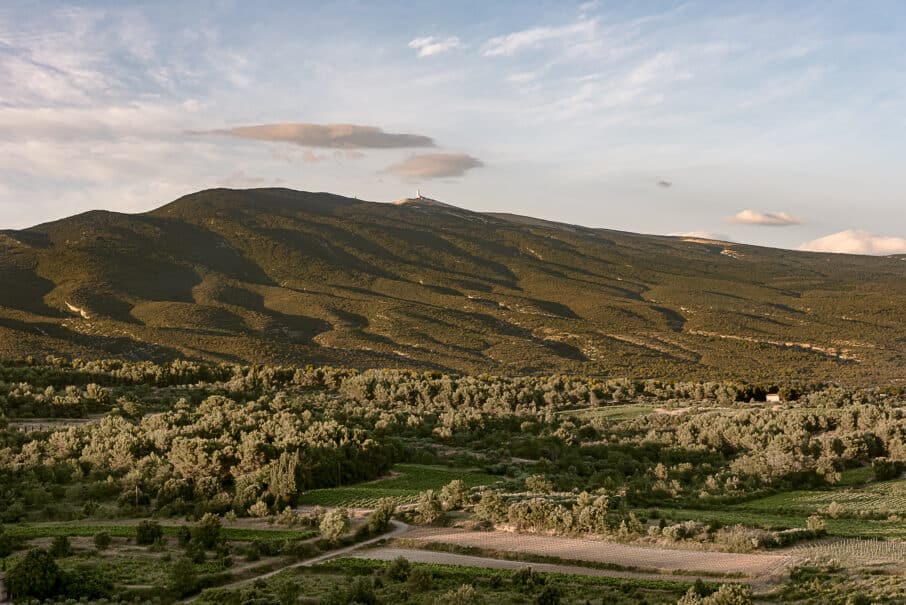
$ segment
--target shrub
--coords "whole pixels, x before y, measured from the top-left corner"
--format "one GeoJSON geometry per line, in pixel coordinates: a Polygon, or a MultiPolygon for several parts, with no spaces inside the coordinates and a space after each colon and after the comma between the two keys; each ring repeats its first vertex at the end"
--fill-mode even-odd
{"type": "Polygon", "coordinates": [[[136,542],[140,545],[150,545],[159,539],[163,537],[163,529],[157,521],[146,520],[139,523],[136,530],[136,542]]]}
{"type": "Polygon", "coordinates": [[[376,535],[385,532],[388,528],[396,508],[395,502],[389,498],[384,498],[379,500],[375,508],[370,515],[368,521],[368,531],[372,534],[376,535]]]}
{"type": "Polygon", "coordinates": [[[335,509],[324,514],[319,526],[319,530],[323,538],[333,542],[337,540],[349,527],[349,518],[346,509],[335,509]]]}
{"type": "Polygon", "coordinates": [[[468,501],[468,490],[464,482],[456,478],[442,488],[439,497],[443,510],[452,510],[462,508],[468,501]]]}
{"type": "Polygon", "coordinates": [[[535,599],[534,602],[535,605],[559,605],[561,595],[560,590],[555,587],[550,585],[546,585],[535,599]]]}
{"type": "Polygon", "coordinates": [[[213,549],[219,540],[222,526],[220,520],[217,516],[206,512],[199,522],[191,530],[192,540],[197,542],[206,549],[213,549]]]}
{"type": "Polygon", "coordinates": [[[416,567],[409,572],[408,577],[408,584],[415,592],[425,592],[431,589],[433,584],[433,575],[429,570],[423,567],[416,567]]]}
{"type": "Polygon", "coordinates": [[[48,551],[41,549],[30,550],[13,568],[7,572],[6,583],[8,592],[10,597],[17,600],[32,598],[41,600],[51,598],[60,594],[64,587],[64,580],[62,572],[48,551]]]}
{"type": "Polygon", "coordinates": [[[817,514],[813,514],[808,517],[806,526],[808,530],[813,531],[824,531],[826,528],[826,523],[823,517],[817,514]]]}
{"type": "Polygon", "coordinates": [[[386,572],[388,577],[396,581],[405,581],[408,577],[411,570],[411,564],[405,557],[399,556],[392,560],[388,566],[386,572]]]}
{"type": "Polygon", "coordinates": [[[702,596],[696,592],[696,588],[690,588],[686,594],[677,601],[677,605],[752,605],[751,589],[747,586],[740,584],[724,584],[715,592],[707,596],[702,596]]]}
{"type": "Polygon", "coordinates": [[[177,596],[181,597],[191,593],[197,588],[197,576],[194,564],[191,560],[186,557],[182,557],[174,563],[171,569],[170,576],[170,588],[177,596]]]}
{"type": "Polygon", "coordinates": [[[551,481],[544,476],[536,474],[528,477],[524,481],[526,490],[533,493],[548,494],[553,490],[553,485],[551,481]]]}
{"type": "Polygon", "coordinates": [[[72,547],[69,538],[66,536],[56,536],[53,540],[50,550],[50,554],[55,558],[61,558],[66,557],[72,554],[72,547]]]}
{"type": "Polygon", "coordinates": [[[416,519],[419,523],[430,524],[440,520],[443,516],[443,511],[441,503],[435,491],[430,489],[420,494],[415,510],[416,519]]]}
{"type": "Polygon", "coordinates": [[[446,592],[440,595],[437,600],[438,605],[482,605],[485,601],[472,585],[465,584],[457,588],[446,592]]]}
{"type": "Polygon", "coordinates": [[[100,532],[94,535],[94,542],[95,548],[99,551],[105,550],[111,546],[112,539],[109,533],[105,532],[100,532]]]}
{"type": "Polygon", "coordinates": [[[95,567],[87,566],[81,566],[66,574],[64,579],[66,595],[73,599],[105,599],[111,597],[114,591],[114,583],[95,567]]]}
{"type": "Polygon", "coordinates": [[[7,557],[20,547],[21,541],[13,536],[6,532],[2,526],[0,526],[0,559],[7,557]]]}

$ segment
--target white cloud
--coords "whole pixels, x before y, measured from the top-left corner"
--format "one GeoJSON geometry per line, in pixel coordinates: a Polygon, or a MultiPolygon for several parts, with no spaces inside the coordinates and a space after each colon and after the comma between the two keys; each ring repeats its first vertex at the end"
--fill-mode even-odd
{"type": "Polygon", "coordinates": [[[875,255],[889,255],[906,253],[906,238],[876,235],[862,230],[854,230],[850,229],[826,236],[800,245],[799,249],[804,251],[875,255]]]}
{"type": "Polygon", "coordinates": [[[463,176],[470,169],[484,166],[480,160],[466,154],[454,153],[436,153],[434,154],[416,154],[389,167],[384,171],[409,179],[417,179],[422,178],[427,179],[463,176]]]}
{"type": "Polygon", "coordinates": [[[462,47],[462,43],[458,37],[454,36],[443,38],[438,38],[431,36],[426,37],[418,37],[409,42],[408,47],[417,50],[418,57],[426,57],[444,53],[451,50],[462,47]]]}
{"type": "Polygon", "coordinates": [[[749,209],[745,209],[733,216],[726,219],[725,222],[733,224],[768,226],[785,226],[802,224],[801,220],[785,212],[762,212],[749,209]]]}
{"type": "Polygon", "coordinates": [[[535,47],[549,41],[580,38],[586,38],[594,35],[597,22],[593,19],[582,19],[574,23],[567,25],[555,27],[536,27],[493,38],[486,43],[483,48],[483,55],[488,57],[501,56],[511,56],[523,50],[535,47]]]}
{"type": "Polygon", "coordinates": [[[307,147],[313,147],[347,149],[374,148],[378,149],[416,147],[434,147],[434,141],[430,137],[414,134],[388,133],[377,127],[348,124],[276,123],[235,127],[230,129],[206,131],[192,131],[188,134],[203,135],[211,134],[231,136],[240,138],[291,143],[307,147]]]}

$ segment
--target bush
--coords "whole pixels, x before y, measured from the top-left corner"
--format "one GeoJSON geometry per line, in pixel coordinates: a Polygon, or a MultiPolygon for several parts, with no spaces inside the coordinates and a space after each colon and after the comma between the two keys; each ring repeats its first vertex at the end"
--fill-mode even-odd
{"type": "Polygon", "coordinates": [[[191,534],[192,540],[197,542],[204,548],[208,550],[213,549],[219,540],[222,526],[220,519],[217,516],[206,512],[199,522],[191,530],[191,534]]]}
{"type": "Polygon", "coordinates": [[[420,493],[415,510],[416,519],[419,523],[430,524],[440,520],[443,516],[443,509],[440,501],[435,491],[430,489],[420,493]]]}
{"type": "Polygon", "coordinates": [[[111,546],[112,539],[109,533],[105,532],[98,532],[94,537],[94,542],[95,548],[99,551],[105,550],[111,546]]]}
{"type": "Polygon", "coordinates": [[[368,530],[371,534],[376,535],[383,533],[387,530],[396,508],[395,502],[389,498],[384,498],[378,501],[377,505],[370,515],[368,521],[368,530]]]}
{"type": "Polygon", "coordinates": [[[327,540],[334,542],[349,528],[349,518],[346,509],[337,509],[325,513],[319,525],[319,529],[322,536],[327,540]]]}
{"type": "Polygon", "coordinates": [[[485,601],[472,585],[464,584],[458,588],[446,592],[439,596],[436,602],[439,605],[482,605],[485,601]]]}
{"type": "Polygon", "coordinates": [[[345,587],[335,587],[330,594],[321,600],[321,605],[378,605],[379,601],[374,591],[373,583],[367,578],[363,577],[357,577],[352,583],[345,587]]]}
{"type": "Polygon", "coordinates": [[[546,585],[535,599],[534,602],[535,605],[559,605],[561,595],[560,590],[555,587],[550,585],[546,585]]]}
{"type": "Polygon", "coordinates": [[[65,574],[65,594],[72,599],[105,599],[111,597],[114,591],[114,583],[96,568],[89,566],[81,566],[69,573],[65,574]]]}
{"type": "Polygon", "coordinates": [[[64,577],[51,554],[42,548],[29,551],[13,568],[7,572],[6,581],[7,589],[10,597],[17,600],[32,598],[41,600],[51,598],[62,593],[64,586],[64,577]]]}
{"type": "Polygon", "coordinates": [[[411,570],[411,564],[405,557],[399,556],[392,560],[386,569],[386,573],[388,577],[396,581],[405,581],[408,577],[411,570]]]}
{"type": "Polygon", "coordinates": [[[885,458],[875,458],[872,462],[872,468],[876,480],[881,481],[893,479],[897,478],[903,471],[903,463],[885,458]]]}
{"type": "Polygon", "coordinates": [[[433,575],[429,570],[423,567],[416,567],[409,572],[407,581],[411,588],[416,592],[425,592],[431,589],[433,585],[433,575]]]}
{"type": "Polygon", "coordinates": [[[0,559],[7,557],[20,547],[21,541],[13,536],[6,532],[2,526],[0,526],[0,559]]]}
{"type": "Polygon", "coordinates": [[[163,529],[160,524],[155,521],[150,520],[146,520],[139,523],[136,530],[136,542],[140,545],[150,545],[159,539],[163,537],[163,529]]]}
{"type": "Polygon", "coordinates": [[[182,557],[174,563],[171,569],[170,578],[170,588],[177,596],[181,597],[192,593],[197,587],[197,576],[194,564],[191,560],[186,557],[182,557]]]}
{"type": "Polygon", "coordinates": [[[524,481],[526,490],[533,493],[548,494],[553,490],[553,485],[551,481],[544,476],[536,474],[528,477],[524,481]]]}
{"type": "Polygon", "coordinates": [[[72,547],[69,538],[66,536],[56,536],[53,540],[50,550],[50,554],[55,558],[61,558],[66,557],[72,554],[72,547]]]}
{"type": "Polygon", "coordinates": [[[696,588],[690,588],[686,594],[677,601],[677,605],[752,605],[751,589],[747,586],[739,584],[724,584],[715,592],[707,596],[702,596],[696,592],[696,588]]]}

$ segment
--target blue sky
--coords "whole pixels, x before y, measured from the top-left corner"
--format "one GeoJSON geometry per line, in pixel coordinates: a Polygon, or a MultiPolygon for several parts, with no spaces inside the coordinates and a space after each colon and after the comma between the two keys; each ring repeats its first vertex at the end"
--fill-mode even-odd
{"type": "Polygon", "coordinates": [[[906,253],[906,169],[906,4],[899,2],[471,2],[154,2],[31,2],[7,0],[0,7],[0,228],[19,228],[97,207],[136,213],[202,188],[278,186],[333,192],[382,202],[422,193],[469,209],[514,212],[574,223],[649,233],[695,233],[781,247],[876,253],[906,253]]]}

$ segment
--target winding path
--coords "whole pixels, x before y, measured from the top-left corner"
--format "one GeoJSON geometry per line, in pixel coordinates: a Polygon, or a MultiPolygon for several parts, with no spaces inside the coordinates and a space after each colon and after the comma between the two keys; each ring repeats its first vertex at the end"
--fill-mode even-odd
{"type": "MultiPolygon", "coordinates": [[[[309,559],[284,566],[266,573],[212,588],[209,590],[228,589],[235,589],[257,581],[269,578],[288,570],[303,567],[310,567],[327,560],[333,559],[378,542],[399,537],[409,531],[412,527],[407,524],[396,520],[390,520],[392,530],[373,538],[344,547],[330,551],[309,559]]],[[[184,603],[191,603],[203,595],[205,590],[198,594],[182,601],[184,603]]]]}

